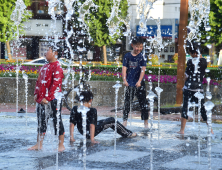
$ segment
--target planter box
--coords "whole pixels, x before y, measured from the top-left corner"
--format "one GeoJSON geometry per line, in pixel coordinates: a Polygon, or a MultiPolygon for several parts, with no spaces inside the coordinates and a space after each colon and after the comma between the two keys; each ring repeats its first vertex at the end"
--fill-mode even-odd
{"type": "MultiPolygon", "coordinates": [[[[93,106],[110,106],[114,107],[115,105],[115,89],[111,86],[115,85],[115,82],[103,81],[91,81],[87,83],[89,84],[94,95],[93,106]]],[[[16,103],[16,78],[0,78],[0,103],[16,103]]],[[[161,94],[161,106],[168,104],[173,105],[175,104],[176,98],[176,84],[160,84],[160,87],[164,90],[161,94]]],[[[29,79],[28,82],[28,102],[29,106],[31,104],[35,105],[34,98],[34,90],[36,82],[36,79],[29,79]]],[[[25,86],[24,79],[19,78],[19,98],[18,102],[22,104],[25,104],[25,86]]],[[[211,86],[211,91],[213,98],[211,99],[221,101],[222,91],[221,87],[213,86],[211,86]]],[[[119,91],[118,98],[118,106],[123,106],[124,100],[124,87],[121,87],[119,91]]],[[[220,111],[222,108],[222,106],[214,108],[214,112],[218,112],[218,114],[222,114],[220,111]]],[[[70,88],[72,87],[71,82],[69,82],[68,85],[67,89],[63,90],[66,91],[70,88]]],[[[157,87],[157,83],[153,83],[153,87],[152,90],[155,91],[155,87],[157,87]]],[[[147,83],[146,82],[146,86],[147,92],[149,88],[147,83]]],[[[75,80],[75,84],[79,83],[75,80]]]]}

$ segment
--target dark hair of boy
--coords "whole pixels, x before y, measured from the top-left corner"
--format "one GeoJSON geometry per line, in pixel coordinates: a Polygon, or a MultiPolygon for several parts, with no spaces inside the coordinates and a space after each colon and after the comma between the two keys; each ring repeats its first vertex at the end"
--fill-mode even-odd
{"type": "Polygon", "coordinates": [[[50,47],[53,52],[58,52],[58,57],[56,58],[61,58],[63,55],[63,49],[61,45],[57,44],[58,45],[50,44],[49,47],[49,49],[50,47]]]}
{"type": "Polygon", "coordinates": [[[198,42],[193,41],[190,43],[189,41],[187,44],[188,49],[189,53],[194,54],[196,53],[197,54],[201,53],[201,47],[198,42]]]}
{"type": "Polygon", "coordinates": [[[80,94],[80,101],[85,102],[89,102],[92,98],[93,100],[93,93],[90,91],[82,91],[80,94]]]}
{"type": "Polygon", "coordinates": [[[134,37],[132,40],[132,44],[135,45],[139,44],[143,44],[143,40],[142,37],[134,37]]]}

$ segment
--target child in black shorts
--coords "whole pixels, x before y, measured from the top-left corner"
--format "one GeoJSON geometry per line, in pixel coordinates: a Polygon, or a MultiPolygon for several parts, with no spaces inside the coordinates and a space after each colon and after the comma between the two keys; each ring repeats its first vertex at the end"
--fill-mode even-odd
{"type": "Polygon", "coordinates": [[[149,119],[148,110],[148,103],[146,99],[146,88],[144,78],[144,76],[146,68],[146,56],[142,54],[143,45],[143,41],[141,37],[133,37],[131,45],[133,49],[131,52],[127,53],[124,55],[122,71],[122,75],[123,83],[126,87],[125,88],[125,98],[124,102],[123,119],[123,124],[125,127],[127,126],[128,114],[130,111],[130,100],[132,101],[134,97],[135,94],[139,102],[141,111],[141,119],[144,120],[144,127],[148,129],[148,117],[149,119]]]}
{"type": "MultiPolygon", "coordinates": [[[[101,132],[106,129],[111,128],[114,130],[115,130],[115,120],[113,117],[109,117],[109,118],[97,121],[97,110],[94,108],[90,108],[93,99],[93,95],[91,91],[84,91],[79,95],[82,96],[81,102],[82,101],[84,106],[90,109],[87,113],[86,112],[87,117],[86,119],[87,123],[86,128],[87,134],[86,132],[86,137],[91,140],[92,143],[98,143],[98,142],[94,140],[94,137],[98,135],[101,132]]],[[[74,131],[74,127],[77,123],[77,128],[80,133],[83,134],[82,117],[82,113],[77,111],[78,107],[79,106],[74,106],[71,112],[70,117],[70,141],[75,142],[74,135],[73,136],[74,131]]],[[[133,137],[137,135],[137,134],[125,128],[121,123],[117,121],[117,133],[123,137],[133,137]]]]}
{"type": "MultiPolygon", "coordinates": [[[[57,133],[57,127],[56,129],[57,123],[57,104],[56,93],[61,93],[62,91],[61,86],[62,88],[63,71],[61,67],[59,62],[57,61],[58,51],[61,49],[58,47],[51,46],[46,54],[46,58],[49,63],[44,65],[41,69],[37,80],[34,94],[34,98],[37,103],[37,110],[38,130],[37,141],[36,145],[35,145],[28,149],[29,150],[38,150],[42,149],[43,140],[46,132],[48,119],[52,117],[55,133],[56,135],[57,133]]],[[[64,151],[65,149],[64,144],[63,146],[64,138],[64,128],[61,116],[61,111],[62,105],[60,102],[59,111],[59,142],[58,151],[64,151]]]]}
{"type": "MultiPolygon", "coordinates": [[[[205,70],[207,67],[207,63],[206,59],[201,56],[200,51],[200,47],[197,42],[192,41],[192,44],[188,44],[188,50],[192,58],[187,61],[187,65],[185,73],[186,80],[183,89],[183,105],[181,117],[181,128],[179,132],[176,133],[183,134],[184,134],[185,126],[186,126],[186,122],[188,118],[187,111],[188,113],[188,101],[193,102],[198,103],[198,99],[195,95],[198,91],[203,94],[203,86],[202,82],[205,75],[205,70]],[[197,69],[195,72],[195,65],[194,65],[196,61],[198,61],[197,69]],[[198,58],[198,54],[200,55],[199,60],[198,58]]],[[[206,112],[204,105],[204,99],[202,99],[201,102],[201,108],[200,110],[203,121],[207,121],[207,117],[206,112]]],[[[211,132],[213,135],[213,131],[211,128],[211,132]]]]}

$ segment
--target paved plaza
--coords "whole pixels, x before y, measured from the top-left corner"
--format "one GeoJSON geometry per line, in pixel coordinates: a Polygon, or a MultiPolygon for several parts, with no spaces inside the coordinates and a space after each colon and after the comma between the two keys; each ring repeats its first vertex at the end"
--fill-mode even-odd
{"type": "MultiPolygon", "coordinates": [[[[198,136],[198,124],[193,125],[193,122],[188,122],[185,135],[183,136],[176,133],[180,128],[180,121],[161,120],[159,130],[158,127],[158,121],[154,119],[154,124],[152,134],[150,129],[144,129],[142,120],[133,117],[131,125],[129,120],[128,128],[135,132],[139,135],[133,138],[123,138],[117,134],[117,144],[115,153],[114,151],[114,132],[109,128],[94,138],[101,143],[93,145],[87,140],[87,148],[86,165],[87,169],[96,170],[119,170],[150,169],[152,165],[154,170],[177,170],[182,169],[186,170],[190,169],[193,170],[200,169],[202,170],[210,168],[216,170],[222,169],[222,126],[219,124],[213,124],[213,128],[215,133],[211,138],[211,152],[209,152],[208,131],[205,123],[201,123],[200,130],[200,136],[198,136]]],[[[42,151],[29,151],[26,149],[36,143],[37,129],[36,113],[28,113],[26,118],[24,113],[17,114],[12,112],[1,112],[0,115],[1,126],[0,131],[0,169],[9,170],[22,169],[26,170],[35,169],[53,170],[56,169],[56,138],[51,130],[50,125],[45,137],[42,151]]],[[[75,135],[76,143],[69,143],[69,115],[62,116],[65,127],[65,140],[64,144],[67,149],[63,152],[58,154],[58,169],[65,170],[79,170],[83,169],[82,156],[83,136],[78,133],[75,127],[75,135]]],[[[100,116],[99,119],[106,118],[100,116]]],[[[121,122],[121,117],[117,119],[121,122]]]]}

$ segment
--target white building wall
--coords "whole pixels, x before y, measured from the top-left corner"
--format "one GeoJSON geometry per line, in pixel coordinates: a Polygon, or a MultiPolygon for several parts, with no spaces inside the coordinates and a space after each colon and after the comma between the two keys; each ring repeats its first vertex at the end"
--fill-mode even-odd
{"type": "MultiPolygon", "coordinates": [[[[157,0],[153,5],[153,10],[152,8],[148,17],[149,19],[151,16],[155,19],[159,19],[158,18],[162,19],[166,19],[167,20],[162,20],[161,23],[163,25],[175,25],[175,19],[179,19],[180,15],[180,0],[157,0]],[[168,23],[164,22],[166,21],[170,23],[168,23]]],[[[136,27],[139,23],[139,17],[138,8],[137,6],[140,0],[130,0],[130,5],[129,12],[131,20],[131,27],[132,35],[136,35],[136,27]]],[[[165,57],[160,59],[162,63],[165,60],[167,60],[169,55],[175,55],[175,44],[173,43],[167,47],[167,52],[162,51],[162,55],[166,56],[165,57]],[[174,51],[170,51],[172,47],[174,50],[174,51]]],[[[130,47],[129,40],[127,37],[126,44],[126,50],[130,50],[130,47]]],[[[155,25],[155,21],[153,24],[150,20],[149,22],[148,20],[147,25],[155,25]],[[150,24],[148,23],[151,22],[150,24]]]]}
{"type": "Polygon", "coordinates": [[[180,15],[180,0],[163,0],[163,19],[167,18],[168,19],[175,18],[179,19],[180,15]]]}
{"type": "Polygon", "coordinates": [[[160,0],[156,2],[153,4],[153,9],[151,9],[148,17],[153,17],[154,19],[158,19],[158,18],[162,19],[164,15],[163,10],[163,0],[160,0]]]}
{"type": "MultiPolygon", "coordinates": [[[[152,17],[151,16],[155,19],[161,18],[159,19],[171,19],[176,18],[174,19],[179,19],[180,13],[180,0],[159,0],[155,2],[153,6],[153,10],[152,8],[148,17],[152,17]]],[[[130,0],[130,6],[128,11],[130,15],[131,21],[131,29],[134,33],[136,30],[136,19],[140,19],[139,16],[138,10],[137,6],[139,2],[139,0],[130,0]]]]}

